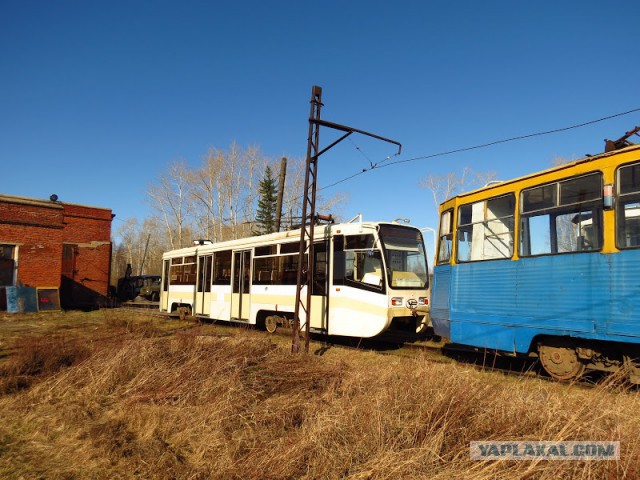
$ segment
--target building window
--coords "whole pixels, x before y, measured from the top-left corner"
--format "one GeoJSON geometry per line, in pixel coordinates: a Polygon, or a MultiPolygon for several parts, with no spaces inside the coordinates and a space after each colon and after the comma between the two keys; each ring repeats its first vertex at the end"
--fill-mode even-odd
{"type": "Polygon", "coordinates": [[[15,262],[15,255],[16,247],[13,245],[0,244],[0,286],[14,286],[15,262]]]}

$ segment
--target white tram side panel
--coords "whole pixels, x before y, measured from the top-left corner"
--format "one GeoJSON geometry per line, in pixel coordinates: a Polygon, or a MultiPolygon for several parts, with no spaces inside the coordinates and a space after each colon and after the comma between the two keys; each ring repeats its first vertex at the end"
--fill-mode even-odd
{"type": "Polygon", "coordinates": [[[255,320],[261,312],[266,312],[280,314],[287,316],[293,316],[295,305],[296,285],[252,285],[252,292],[251,317],[255,320]]]}
{"type": "MultiPolygon", "coordinates": [[[[315,241],[316,269],[319,275],[314,281],[310,308],[312,329],[332,335],[363,337],[374,337],[388,329],[396,318],[424,317],[427,296],[426,277],[427,267],[422,236],[417,229],[390,224],[367,223],[363,224],[345,224],[329,226],[317,233],[315,241]],[[409,268],[410,256],[422,264],[420,269],[409,268]],[[378,236],[378,225],[384,236],[378,236]]],[[[299,232],[284,232],[266,236],[232,241],[205,247],[191,247],[166,253],[163,266],[170,271],[163,275],[163,282],[168,281],[168,289],[163,283],[161,309],[169,313],[175,312],[177,307],[189,306],[194,315],[220,320],[254,324],[263,322],[267,316],[292,318],[295,308],[298,247],[299,232]]],[[[301,324],[306,323],[306,311],[300,309],[301,324]]],[[[306,286],[300,294],[306,299],[306,286]]]]}
{"type": "Polygon", "coordinates": [[[212,285],[210,299],[210,311],[209,318],[227,321],[231,319],[231,285],[212,285]]]}
{"type": "Polygon", "coordinates": [[[331,335],[365,337],[373,337],[383,332],[389,327],[391,320],[387,314],[389,309],[387,295],[375,292],[370,292],[347,286],[341,285],[331,287],[329,314],[329,328],[328,333],[331,335]]]}

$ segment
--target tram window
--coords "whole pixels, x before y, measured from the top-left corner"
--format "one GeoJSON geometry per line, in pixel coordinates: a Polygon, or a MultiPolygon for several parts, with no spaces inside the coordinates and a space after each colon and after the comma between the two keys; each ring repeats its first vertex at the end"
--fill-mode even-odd
{"type": "Polygon", "coordinates": [[[314,254],[315,258],[314,271],[314,275],[312,287],[312,295],[325,295],[327,288],[327,268],[328,264],[327,247],[326,242],[314,243],[314,254]]]}
{"type": "Polygon", "coordinates": [[[511,258],[513,251],[513,224],[514,218],[515,198],[513,194],[506,195],[466,205],[459,207],[457,241],[458,261],[462,262],[511,258]]]}
{"type": "Polygon", "coordinates": [[[200,274],[198,279],[197,290],[199,292],[210,292],[211,288],[211,277],[212,259],[212,255],[207,255],[199,258],[200,266],[200,274]]]}
{"type": "Polygon", "coordinates": [[[299,247],[300,243],[298,242],[294,242],[290,243],[287,243],[281,244],[280,249],[280,253],[283,254],[287,254],[298,253],[299,251],[299,247]]]}
{"type": "Polygon", "coordinates": [[[560,194],[559,205],[575,205],[590,201],[594,201],[600,199],[602,195],[602,183],[600,174],[594,174],[586,176],[580,177],[560,183],[560,194]]]}
{"type": "Polygon", "coordinates": [[[601,249],[602,239],[602,173],[596,172],[590,174],[524,190],[521,197],[522,201],[520,256],[527,256],[592,251],[601,249]]]}
{"type": "Polygon", "coordinates": [[[593,250],[599,248],[597,237],[594,230],[593,216],[591,211],[584,211],[576,213],[572,212],[555,216],[555,224],[557,243],[557,253],[563,253],[593,250]]]}
{"type": "Polygon", "coordinates": [[[550,240],[551,238],[550,220],[546,214],[541,216],[534,216],[522,219],[521,237],[526,243],[521,250],[521,255],[542,255],[552,253],[550,240]]]}
{"type": "Polygon", "coordinates": [[[345,237],[345,249],[347,250],[366,249],[370,249],[374,248],[374,236],[370,234],[365,234],[361,235],[350,235],[345,237]]]}
{"type": "Polygon", "coordinates": [[[170,274],[170,280],[172,284],[176,284],[177,281],[179,276],[181,279],[182,272],[182,265],[171,265],[170,274]]]}
{"type": "Polygon", "coordinates": [[[453,210],[448,210],[442,213],[440,221],[439,242],[439,247],[437,261],[438,264],[444,264],[449,263],[451,256],[453,237],[452,224],[453,210]]]}
{"type": "MultiPolygon", "coordinates": [[[[195,257],[187,257],[195,262],[191,263],[183,265],[183,274],[182,283],[188,285],[196,285],[196,280],[197,266],[195,261],[195,257]]],[[[187,259],[185,257],[185,262],[187,259]]]]}
{"type": "MultiPolygon", "coordinates": [[[[386,271],[383,272],[388,286],[392,288],[423,289],[428,287],[428,271],[424,241],[421,233],[413,229],[397,225],[380,225],[378,229],[379,239],[386,262],[386,271]]],[[[363,283],[374,284],[375,276],[363,277],[363,283]]],[[[376,250],[368,252],[374,261],[376,258],[376,250]]],[[[365,259],[365,274],[369,274],[365,259]]]]}
{"type": "Polygon", "coordinates": [[[197,267],[195,263],[188,263],[190,264],[178,265],[171,265],[171,285],[196,285],[196,275],[197,267]]]}
{"type": "Polygon", "coordinates": [[[640,193],[640,163],[635,163],[635,164],[620,166],[618,177],[619,193],[621,195],[636,193],[640,193]]]}
{"type": "Polygon", "coordinates": [[[214,261],[213,284],[216,285],[231,285],[231,251],[221,251],[214,254],[214,261]]]}
{"type": "Polygon", "coordinates": [[[379,289],[382,287],[382,263],[380,251],[360,251],[362,252],[347,251],[344,256],[345,262],[344,275],[345,285],[349,285],[359,287],[379,289]]]}
{"type": "Polygon", "coordinates": [[[250,293],[250,273],[251,267],[250,262],[251,252],[247,249],[242,251],[237,251],[233,253],[234,260],[233,261],[233,274],[232,293],[250,293]]]}
{"type": "MultiPolygon", "coordinates": [[[[281,266],[280,270],[282,273],[280,284],[285,285],[296,285],[297,283],[298,259],[298,255],[287,255],[280,257],[278,257],[281,262],[281,266]]],[[[305,253],[303,261],[306,263],[307,256],[305,253]]]]}
{"type": "Polygon", "coordinates": [[[263,256],[274,255],[277,253],[276,249],[276,245],[270,245],[266,246],[256,247],[254,256],[263,256]]]}
{"type": "Polygon", "coordinates": [[[557,183],[540,186],[529,189],[522,192],[522,212],[525,213],[543,210],[548,208],[552,208],[556,205],[557,197],[557,183]]]}
{"type": "Polygon", "coordinates": [[[618,200],[616,208],[616,220],[617,226],[616,245],[620,248],[629,248],[640,247],[640,162],[635,164],[627,165],[620,167],[618,174],[618,200]]]}
{"type": "Polygon", "coordinates": [[[170,261],[166,259],[163,263],[164,265],[163,272],[164,276],[163,285],[163,291],[167,293],[169,286],[169,278],[170,272],[169,274],[170,268],[170,261]]]}
{"type": "Polygon", "coordinates": [[[617,247],[622,248],[636,247],[640,246],[640,202],[633,202],[629,203],[618,203],[617,221],[618,227],[617,232],[617,247]]]}
{"type": "Polygon", "coordinates": [[[253,281],[253,285],[271,285],[279,283],[278,274],[278,257],[267,257],[265,258],[258,258],[254,259],[253,281]]]}
{"type": "Polygon", "coordinates": [[[372,248],[375,242],[374,235],[354,235],[348,236],[336,235],[334,238],[333,285],[346,285],[358,288],[380,292],[384,287],[381,252],[372,248]],[[352,249],[357,246],[361,246],[367,249],[362,251],[346,251],[342,249],[352,249]]]}
{"type": "Polygon", "coordinates": [[[335,235],[333,239],[334,246],[333,261],[333,285],[344,285],[345,269],[344,235],[335,235]]]}

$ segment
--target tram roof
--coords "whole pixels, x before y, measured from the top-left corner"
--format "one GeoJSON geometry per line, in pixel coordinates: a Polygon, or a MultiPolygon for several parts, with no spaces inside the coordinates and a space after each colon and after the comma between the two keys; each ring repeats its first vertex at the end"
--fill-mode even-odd
{"type": "Polygon", "coordinates": [[[507,187],[513,184],[521,182],[541,176],[571,168],[581,164],[587,164],[610,157],[622,154],[640,150],[640,144],[635,144],[628,147],[611,151],[584,157],[580,159],[569,162],[543,170],[535,172],[504,181],[500,181],[450,197],[440,204],[441,205],[448,203],[455,199],[463,198],[469,196],[482,192],[493,190],[499,190],[504,187],[507,187]]]}
{"type": "MultiPolygon", "coordinates": [[[[293,230],[249,237],[226,241],[195,245],[165,252],[162,257],[169,256],[194,254],[200,250],[210,248],[217,250],[222,249],[232,249],[245,246],[249,247],[257,245],[300,240],[301,229],[293,230]]],[[[412,228],[417,229],[417,226],[401,224],[394,221],[353,221],[345,223],[315,225],[314,230],[314,237],[319,238],[325,237],[331,234],[348,233],[357,233],[367,229],[374,229],[379,225],[388,225],[412,228]]]]}

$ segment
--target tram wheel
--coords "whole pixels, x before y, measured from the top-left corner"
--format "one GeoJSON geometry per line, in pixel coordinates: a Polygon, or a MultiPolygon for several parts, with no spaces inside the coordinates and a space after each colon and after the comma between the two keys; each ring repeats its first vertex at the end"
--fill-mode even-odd
{"type": "Polygon", "coordinates": [[[635,358],[625,355],[624,360],[624,367],[627,373],[628,378],[631,383],[636,384],[640,384],[640,363],[637,358],[635,358]]]}
{"type": "Polygon", "coordinates": [[[560,381],[567,381],[577,379],[581,377],[585,370],[585,365],[578,357],[575,348],[560,345],[540,344],[538,346],[539,357],[544,370],[553,378],[560,381]]]}
{"type": "Polygon", "coordinates": [[[187,317],[191,315],[191,308],[187,306],[185,307],[179,307],[178,310],[180,320],[184,321],[187,317]]]}
{"type": "Polygon", "coordinates": [[[265,318],[265,327],[268,333],[273,333],[276,331],[277,327],[277,323],[276,316],[270,315],[265,318]]]}

